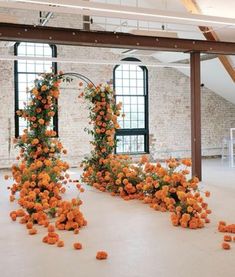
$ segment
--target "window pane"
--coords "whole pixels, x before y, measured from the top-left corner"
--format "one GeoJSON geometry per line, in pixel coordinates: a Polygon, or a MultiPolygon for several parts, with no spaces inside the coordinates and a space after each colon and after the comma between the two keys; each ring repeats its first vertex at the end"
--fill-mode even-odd
{"type": "Polygon", "coordinates": [[[122,76],[122,71],[121,71],[117,69],[115,73],[116,82],[120,77],[121,80],[122,76]]]}
{"type": "Polygon", "coordinates": [[[145,139],[144,135],[127,135],[123,136],[117,136],[118,143],[117,144],[116,152],[119,153],[124,153],[128,154],[133,153],[143,153],[145,150],[144,143],[145,139]]]}
{"type": "Polygon", "coordinates": [[[18,72],[26,72],[26,66],[27,62],[25,61],[18,61],[18,72]]]}
{"type": "MultiPolygon", "coordinates": [[[[18,78],[15,80],[18,80],[17,86],[18,100],[18,108],[20,109],[24,108],[24,103],[28,103],[29,95],[28,90],[31,89],[34,84],[34,80],[37,78],[38,74],[45,72],[52,72],[52,62],[50,61],[28,60],[26,61],[21,60],[17,62],[18,66],[17,65],[18,72],[15,73],[18,74],[18,78]]],[[[48,44],[21,42],[17,47],[17,56],[36,57],[52,57],[52,48],[48,44]]],[[[19,135],[21,135],[23,130],[27,127],[26,121],[18,117],[19,127],[19,135]]],[[[50,127],[53,128],[53,121],[50,127]]]]}
{"type": "Polygon", "coordinates": [[[121,113],[125,116],[117,118],[120,126],[119,135],[117,137],[119,141],[116,149],[117,153],[130,153],[145,152],[145,142],[146,138],[145,135],[137,135],[137,131],[139,134],[139,130],[145,130],[146,128],[145,124],[146,120],[145,107],[145,97],[147,97],[145,92],[146,88],[144,87],[147,80],[145,80],[146,76],[144,68],[137,65],[126,63],[128,64],[122,64],[115,68],[114,77],[115,77],[114,82],[116,93],[116,102],[122,102],[122,108],[121,113]],[[127,129],[132,130],[130,135],[122,135],[127,129]]]}
{"type": "Polygon", "coordinates": [[[138,128],[145,128],[145,121],[138,121],[138,128]]]}
{"type": "Polygon", "coordinates": [[[34,46],[28,45],[26,49],[26,55],[29,56],[34,56],[35,54],[35,50],[34,46]]]}
{"type": "Polygon", "coordinates": [[[35,56],[39,57],[40,56],[45,56],[43,55],[44,51],[43,46],[38,46],[37,48],[36,46],[35,56]]]}
{"type": "Polygon", "coordinates": [[[18,52],[18,56],[26,56],[26,48],[22,45],[23,46],[20,45],[17,50],[18,52]]]}
{"type": "Polygon", "coordinates": [[[36,62],[31,61],[27,61],[27,72],[35,72],[35,64],[36,62]]]}
{"type": "Polygon", "coordinates": [[[136,79],[137,77],[137,72],[135,71],[130,71],[130,78],[132,79],[136,79]]]}
{"type": "Polygon", "coordinates": [[[35,62],[35,67],[36,65],[35,70],[37,72],[44,72],[44,66],[43,62],[39,61],[35,62]]]}
{"type": "Polygon", "coordinates": [[[49,57],[52,57],[52,50],[50,46],[48,45],[44,45],[44,56],[47,57],[45,56],[49,57]]]}

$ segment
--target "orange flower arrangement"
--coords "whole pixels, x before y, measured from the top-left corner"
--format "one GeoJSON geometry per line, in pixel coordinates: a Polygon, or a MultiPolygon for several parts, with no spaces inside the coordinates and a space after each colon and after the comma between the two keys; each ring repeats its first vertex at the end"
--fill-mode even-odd
{"type": "Polygon", "coordinates": [[[24,109],[17,112],[18,115],[26,119],[28,123],[28,127],[18,139],[16,145],[20,148],[19,163],[12,166],[12,174],[15,181],[11,188],[10,202],[16,199],[21,209],[11,212],[10,215],[13,221],[20,217],[20,223],[25,224],[30,235],[35,235],[37,232],[33,225],[38,224],[47,227],[49,224],[48,231],[48,235],[43,238],[43,242],[50,244],[54,244],[58,243],[58,246],[62,246],[62,242],[59,243],[59,235],[55,233],[54,226],[49,225],[51,218],[56,217],[56,228],[66,230],[76,230],[86,225],[87,223],[79,209],[82,202],[80,199],[73,199],[69,201],[62,200],[62,195],[66,190],[64,185],[70,180],[69,176],[66,172],[69,166],[66,162],[62,161],[60,157],[61,153],[67,153],[66,149],[64,149],[60,141],[56,138],[56,132],[49,127],[57,108],[57,100],[59,96],[59,85],[63,79],[62,75],[55,75],[50,73],[48,74],[42,74],[40,78],[35,81],[35,87],[30,91],[31,95],[30,103],[26,105],[24,109]]]}
{"type": "MultiPolygon", "coordinates": [[[[83,163],[84,168],[84,172],[99,171],[103,177],[106,170],[106,166],[104,162],[113,152],[116,144],[115,137],[115,130],[120,127],[117,122],[117,118],[120,114],[121,104],[115,104],[113,91],[108,84],[101,84],[95,87],[89,84],[81,95],[87,100],[88,100],[90,113],[89,115],[90,119],[90,123],[93,124],[93,129],[86,130],[94,139],[90,142],[94,149],[91,153],[91,157],[86,158],[83,163]]],[[[86,178],[86,182],[92,185],[96,182],[96,176],[89,176],[88,179],[85,173],[83,178],[86,178]]]]}
{"type": "Polygon", "coordinates": [[[70,201],[63,201],[59,203],[57,211],[57,219],[55,224],[58,229],[61,230],[77,230],[75,233],[79,231],[79,227],[80,228],[87,225],[87,221],[84,218],[82,213],[80,212],[79,207],[82,203],[82,201],[77,199],[73,199],[69,202],[70,201]]]}
{"type": "Polygon", "coordinates": [[[131,165],[131,158],[125,155],[113,155],[114,149],[116,145],[115,135],[115,131],[119,126],[117,120],[118,116],[120,115],[121,103],[115,104],[114,97],[114,93],[110,86],[106,84],[100,84],[98,87],[88,86],[81,95],[90,103],[89,107],[90,111],[90,121],[93,125],[92,129],[87,131],[92,135],[93,139],[91,142],[93,149],[91,156],[86,158],[83,162],[84,172],[82,177],[82,181],[102,191],[109,191],[114,195],[119,194],[126,200],[141,197],[136,186],[141,180],[138,167],[131,165]]]}
{"type": "MultiPolygon", "coordinates": [[[[132,159],[126,155],[115,155],[113,154],[116,143],[115,136],[115,132],[118,127],[117,118],[120,114],[121,104],[115,104],[113,90],[106,84],[100,84],[98,87],[88,86],[80,96],[89,101],[91,130],[87,130],[92,136],[92,142],[93,150],[90,157],[88,157],[83,161],[82,165],[84,169],[82,177],[82,181],[102,191],[110,191],[112,196],[119,195],[125,200],[134,199],[139,199],[148,204],[153,208],[162,212],[171,211],[171,220],[173,225],[191,229],[202,228],[204,224],[210,222],[208,216],[211,212],[201,193],[198,188],[199,180],[196,178],[188,179],[189,169],[192,160],[186,159],[179,161],[172,159],[166,161],[166,166],[159,164],[151,164],[148,160],[147,156],[143,156],[137,165],[133,163],[132,159]]],[[[211,192],[206,191],[204,196],[209,197],[211,192]]]]}
{"type": "Polygon", "coordinates": [[[55,231],[55,227],[53,225],[49,225],[48,228],[48,235],[43,238],[43,242],[48,244],[53,245],[57,243],[57,247],[58,245],[59,240],[59,236],[55,231]]]}
{"type": "MultiPolygon", "coordinates": [[[[210,221],[207,216],[212,212],[208,208],[208,204],[205,202],[198,189],[198,184],[199,180],[197,178],[187,179],[189,172],[188,167],[191,166],[191,161],[187,159],[183,159],[182,161],[178,161],[175,159],[170,159],[166,161],[166,166],[161,165],[160,163],[154,164],[147,162],[144,165],[145,181],[142,188],[146,196],[143,201],[150,204],[150,206],[156,210],[172,212],[171,217],[172,224],[176,226],[180,225],[181,227],[194,229],[203,227],[205,223],[209,223],[210,221]]],[[[208,192],[204,194],[209,198],[209,194],[208,192]]]]}

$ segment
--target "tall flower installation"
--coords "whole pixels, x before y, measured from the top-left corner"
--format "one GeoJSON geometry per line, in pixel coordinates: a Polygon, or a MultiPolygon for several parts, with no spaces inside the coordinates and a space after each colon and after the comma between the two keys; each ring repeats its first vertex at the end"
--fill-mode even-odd
{"type": "Polygon", "coordinates": [[[91,85],[86,87],[84,91],[80,96],[84,97],[88,102],[90,123],[93,128],[85,130],[92,136],[91,143],[93,147],[90,156],[85,158],[82,164],[84,168],[84,171],[82,177],[82,181],[102,191],[110,191],[113,195],[120,194],[124,199],[134,198],[138,198],[140,195],[136,186],[141,181],[139,168],[133,165],[132,166],[132,161],[128,155],[114,155],[113,153],[116,145],[115,132],[119,127],[117,120],[120,115],[121,103],[115,104],[114,93],[110,85],[104,83],[95,87],[91,85]]]}
{"type": "MultiPolygon", "coordinates": [[[[56,75],[49,73],[47,74],[42,74],[39,78],[35,80],[35,85],[30,92],[30,101],[23,110],[19,110],[17,114],[28,122],[28,129],[25,129],[23,134],[16,140],[16,146],[20,148],[20,154],[18,157],[19,163],[12,166],[12,171],[14,183],[10,189],[11,193],[10,200],[14,202],[15,198],[22,209],[16,211],[12,211],[10,215],[13,221],[20,217],[20,222],[25,224],[29,230],[29,234],[34,234],[38,231],[33,227],[37,224],[48,227],[49,234],[42,241],[53,245],[59,241],[59,237],[54,231],[54,226],[49,225],[52,218],[55,218],[55,227],[61,230],[76,230],[87,224],[79,208],[82,202],[79,198],[75,198],[70,201],[66,201],[62,199],[62,195],[65,191],[65,185],[70,178],[68,173],[66,173],[69,167],[67,163],[61,160],[61,153],[66,154],[66,150],[63,148],[62,144],[56,137],[56,133],[51,127],[52,119],[56,112],[57,106],[57,100],[60,94],[59,85],[63,79],[62,75],[56,75]]],[[[58,246],[64,246],[61,240],[58,246]]],[[[78,189],[82,190],[79,184],[77,184],[78,189]]]]}
{"type": "MultiPolygon", "coordinates": [[[[170,211],[172,224],[175,226],[194,229],[203,227],[205,223],[210,223],[208,216],[211,212],[198,187],[199,180],[195,177],[190,180],[187,176],[191,165],[191,161],[186,159],[179,161],[172,159],[166,161],[165,166],[159,163],[150,163],[145,155],[143,156],[138,163],[134,163],[131,157],[127,155],[118,155],[114,154],[114,149],[116,144],[115,135],[115,130],[119,128],[116,118],[120,115],[121,103],[115,104],[114,92],[108,84],[101,84],[97,87],[91,86],[87,86],[81,96],[88,101],[90,113],[89,114],[91,129],[86,129],[92,138],[91,142],[93,149],[90,156],[85,158],[82,164],[84,170],[82,177],[82,181],[87,184],[93,186],[101,191],[107,191],[114,195],[120,195],[124,200],[135,199],[139,199],[148,204],[156,210],[163,211],[170,211]]],[[[205,192],[205,196],[209,197],[209,192],[205,192]]]]}

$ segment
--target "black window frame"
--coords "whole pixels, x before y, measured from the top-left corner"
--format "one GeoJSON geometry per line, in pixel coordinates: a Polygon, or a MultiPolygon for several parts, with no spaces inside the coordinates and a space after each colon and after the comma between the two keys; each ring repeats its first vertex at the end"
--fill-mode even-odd
{"type": "MultiPolygon", "coordinates": [[[[148,97],[149,93],[148,78],[148,70],[146,66],[138,65],[143,71],[143,78],[144,84],[143,84],[145,105],[144,109],[145,119],[145,128],[121,128],[116,130],[115,138],[118,136],[132,136],[143,135],[144,137],[144,152],[124,152],[120,153],[116,151],[117,146],[116,148],[115,146],[115,154],[127,154],[132,155],[149,154],[149,101],[148,97]]],[[[115,74],[116,70],[121,64],[117,64],[113,69],[113,86],[114,92],[116,86],[115,82],[116,78],[115,74]]],[[[141,62],[139,59],[132,57],[128,57],[123,59],[120,61],[141,62]]],[[[115,93],[115,101],[117,96],[123,96],[121,95],[117,95],[116,92],[115,93]]],[[[130,94],[129,94],[125,96],[134,96],[130,94]]]]}
{"type": "MultiPolygon", "coordinates": [[[[18,66],[18,60],[15,60],[14,63],[14,80],[15,100],[15,137],[18,138],[19,136],[19,117],[16,112],[19,110],[19,82],[18,75],[19,77],[18,66]]],[[[56,131],[57,137],[59,136],[58,119],[58,108],[53,118],[53,130],[56,131]]],[[[47,44],[51,47],[52,51],[52,58],[56,58],[57,56],[57,49],[56,45],[47,44]]],[[[18,56],[18,48],[21,42],[16,42],[14,45],[14,55],[17,56],[18,56]]],[[[53,73],[57,74],[58,71],[57,66],[57,62],[52,62],[52,65],[53,73]]],[[[35,72],[29,73],[31,72],[26,72],[26,74],[35,74],[35,72]]],[[[57,101],[57,106],[58,104],[58,99],[57,101]]]]}

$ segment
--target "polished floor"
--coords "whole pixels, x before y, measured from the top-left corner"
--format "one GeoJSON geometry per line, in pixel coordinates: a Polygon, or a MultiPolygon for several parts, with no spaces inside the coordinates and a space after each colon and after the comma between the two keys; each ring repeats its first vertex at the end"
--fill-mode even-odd
{"type": "MultiPolygon", "coordinates": [[[[91,277],[99,276],[104,277],[194,277],[198,276],[205,277],[235,277],[235,241],[230,252],[220,249],[223,235],[217,232],[217,222],[222,219],[235,224],[235,168],[231,168],[217,160],[205,160],[203,164],[203,182],[200,187],[211,191],[212,195],[209,201],[213,214],[211,215],[212,223],[200,230],[187,230],[170,226],[169,213],[160,213],[137,201],[131,201],[127,202],[100,192],[88,187],[82,197],[84,204],[82,209],[88,221],[88,225],[78,235],[68,232],[61,232],[61,237],[65,242],[65,248],[60,248],[43,244],[41,240],[45,233],[45,229],[39,229],[39,233],[34,236],[28,236],[25,227],[18,223],[10,221],[8,213],[18,205],[8,202],[8,195],[7,186],[12,182],[3,180],[5,171],[0,171],[0,193],[1,197],[0,206],[0,277],[64,277],[68,276],[91,277]],[[102,261],[96,261],[95,256],[98,250],[107,250],[110,259],[102,261]],[[84,249],[80,251],[73,250],[72,245],[76,241],[82,242],[84,249]]],[[[75,196],[75,190],[71,187],[66,197],[75,196]]],[[[74,178],[80,172],[76,170],[71,170],[74,178]]]]}

